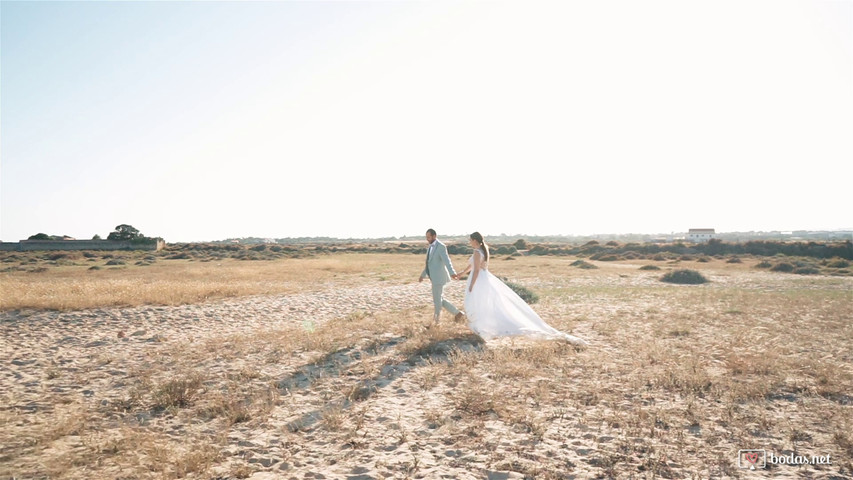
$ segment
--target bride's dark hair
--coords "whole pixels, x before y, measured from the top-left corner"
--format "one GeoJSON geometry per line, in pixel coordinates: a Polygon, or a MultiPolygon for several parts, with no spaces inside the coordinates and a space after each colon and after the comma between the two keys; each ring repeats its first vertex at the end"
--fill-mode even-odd
{"type": "Polygon", "coordinates": [[[476,241],[480,244],[483,249],[484,253],[484,261],[488,261],[489,257],[489,249],[484,240],[483,236],[479,232],[475,232],[470,235],[470,238],[476,241]]]}

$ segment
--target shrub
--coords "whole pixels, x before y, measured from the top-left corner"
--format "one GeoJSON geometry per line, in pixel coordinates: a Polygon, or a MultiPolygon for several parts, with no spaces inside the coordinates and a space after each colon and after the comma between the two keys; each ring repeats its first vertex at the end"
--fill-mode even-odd
{"type": "Polygon", "coordinates": [[[679,269],[666,273],[661,277],[661,281],[669,283],[680,284],[700,284],[707,283],[709,280],[705,278],[702,274],[694,270],[684,269],[679,269]]]}
{"type": "Polygon", "coordinates": [[[194,401],[202,386],[202,379],[196,375],[191,375],[186,378],[180,378],[171,380],[161,385],[154,393],[154,402],[155,408],[164,409],[171,407],[187,407],[194,401]]]}
{"type": "Polygon", "coordinates": [[[763,261],[755,265],[755,268],[768,268],[772,267],[772,264],[769,262],[767,261],[763,261]]]}
{"type": "Polygon", "coordinates": [[[652,270],[660,270],[660,267],[659,267],[655,265],[645,265],[639,268],[641,269],[638,270],[643,270],[647,271],[652,270]]]}
{"type": "Polygon", "coordinates": [[[820,270],[819,269],[812,266],[806,266],[804,267],[800,267],[795,269],[793,273],[797,274],[806,275],[810,275],[819,274],[820,270]]]}
{"type": "Polygon", "coordinates": [[[732,257],[727,260],[727,263],[733,263],[731,264],[738,263],[742,263],[741,259],[738,257],[732,257]]]}
{"type": "Polygon", "coordinates": [[[831,268],[846,268],[850,266],[851,265],[849,261],[842,259],[835,259],[827,263],[827,266],[831,268]]]}
{"type": "Polygon", "coordinates": [[[123,260],[119,259],[112,259],[105,264],[109,266],[121,265],[125,265],[127,263],[123,260]]]}
{"type": "Polygon", "coordinates": [[[518,250],[524,250],[528,249],[528,243],[523,239],[519,239],[513,243],[513,246],[518,250]]]}
{"type": "Polygon", "coordinates": [[[707,263],[711,260],[707,257],[706,257],[702,256],[704,257],[700,257],[695,261],[702,263],[707,263]]]}
{"type": "Polygon", "coordinates": [[[598,267],[594,265],[583,260],[576,260],[576,261],[570,264],[570,266],[577,267],[583,269],[597,269],[598,267]]]}
{"type": "MultiPolygon", "coordinates": [[[[473,254],[473,249],[466,245],[461,245],[451,244],[447,246],[448,254],[453,255],[469,255],[473,254]]],[[[422,250],[425,254],[426,249],[422,250]]]]}
{"type": "Polygon", "coordinates": [[[788,273],[793,272],[795,268],[792,264],[785,262],[781,262],[771,267],[770,270],[776,272],[781,272],[788,273]]]}
{"type": "Polygon", "coordinates": [[[508,280],[504,277],[499,277],[503,282],[528,304],[532,304],[537,303],[539,299],[538,295],[533,292],[526,287],[514,283],[508,280]]]}

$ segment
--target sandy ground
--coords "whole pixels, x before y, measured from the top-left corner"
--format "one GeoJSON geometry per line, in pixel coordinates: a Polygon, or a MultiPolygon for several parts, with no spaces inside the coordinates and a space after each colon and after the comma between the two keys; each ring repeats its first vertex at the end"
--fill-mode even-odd
{"type": "MultiPolygon", "coordinates": [[[[449,313],[440,327],[424,330],[431,308],[429,283],[388,284],[381,282],[344,289],[331,284],[317,292],[238,299],[173,307],[108,308],[69,312],[17,311],[1,313],[3,445],[0,449],[0,478],[140,478],[344,478],[354,480],[389,478],[622,478],[608,461],[624,449],[647,453],[632,478],[724,478],[756,475],[786,478],[851,478],[842,461],[829,468],[780,468],[755,474],[734,468],[733,450],[741,444],[720,422],[700,421],[685,426],[677,445],[656,436],[669,410],[682,409],[685,401],[696,402],[698,410],[716,408],[708,398],[644,393],[619,374],[632,367],[626,346],[631,337],[659,338],[661,325],[686,325],[687,337],[703,335],[706,327],[688,320],[710,314],[706,304],[684,302],[696,287],[662,285],[657,272],[637,273],[635,265],[609,265],[609,273],[593,272],[524,282],[535,290],[553,292],[534,308],[553,325],[592,342],[588,349],[549,344],[541,375],[510,372],[511,362],[478,371],[480,361],[535,354],[541,343],[507,339],[484,344],[461,325],[452,324],[449,313]],[[226,384],[259,392],[274,390],[263,414],[221,430],[194,409],[155,410],[129,400],[129,390],[162,385],[164,378],[199,373],[211,390],[226,384]],[[369,322],[373,319],[405,323],[396,330],[324,348],[328,353],[318,357],[311,348],[282,352],[262,346],[278,332],[311,332],[333,322],[369,322]],[[109,448],[126,458],[135,450],[120,439],[164,445],[173,452],[181,444],[190,452],[179,458],[143,448],[147,460],[117,460],[109,448]],[[181,474],[180,465],[191,464],[195,442],[215,450],[204,467],[181,474]],[[652,412],[652,419],[627,419],[623,416],[635,411],[652,412]],[[75,457],[100,460],[90,470],[75,463],[75,457]],[[150,463],[159,458],[175,467],[160,470],[150,463]],[[424,349],[410,345],[416,335],[424,338],[424,349]],[[729,467],[708,465],[708,458],[717,458],[729,467]],[[658,325],[647,318],[670,318],[658,325]],[[554,355],[563,358],[559,364],[549,365],[554,355]],[[499,381],[500,394],[489,389],[499,381]],[[660,295],[677,293],[667,302],[660,295]]],[[[805,278],[759,272],[714,271],[703,293],[836,291],[849,302],[851,279],[805,278]]],[[[829,448],[842,420],[850,417],[850,397],[801,396],[773,405],[775,416],[790,416],[815,402],[833,407],[829,423],[802,436],[818,450],[829,448]]],[[[464,282],[452,282],[445,294],[457,305],[462,306],[464,282]]],[[[845,321],[814,310],[793,313],[831,322],[845,321]]],[[[847,339],[833,353],[851,361],[847,339]]],[[[774,432],[764,440],[742,446],[774,444],[774,432]]],[[[749,307],[744,303],[729,308],[730,317],[749,307]]]]}

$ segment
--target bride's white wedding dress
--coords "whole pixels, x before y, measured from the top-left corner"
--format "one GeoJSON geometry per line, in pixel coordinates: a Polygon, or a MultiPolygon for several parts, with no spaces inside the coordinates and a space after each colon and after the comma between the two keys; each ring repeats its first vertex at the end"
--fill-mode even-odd
{"type": "MultiPolygon", "coordinates": [[[[465,293],[464,308],[469,321],[469,327],[483,339],[488,340],[496,337],[521,335],[530,337],[554,339],[564,339],[576,344],[588,344],[584,340],[562,332],[546,324],[533,309],[510,288],[488,270],[488,262],[481,262],[481,269],[473,289],[469,291],[474,271],[468,277],[465,293]]],[[[474,255],[484,255],[483,250],[479,250],[468,260],[474,269],[474,255]]]]}

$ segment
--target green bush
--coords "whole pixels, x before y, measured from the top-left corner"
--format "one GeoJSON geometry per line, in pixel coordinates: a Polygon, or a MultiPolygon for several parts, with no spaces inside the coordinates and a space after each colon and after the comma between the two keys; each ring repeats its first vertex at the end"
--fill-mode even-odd
{"type": "Polygon", "coordinates": [[[849,261],[842,259],[835,259],[827,263],[827,266],[831,268],[847,268],[851,265],[849,261]]]}
{"type": "Polygon", "coordinates": [[[645,265],[639,268],[641,269],[638,270],[643,270],[647,271],[652,270],[660,270],[660,267],[659,267],[655,265],[645,265]]]}
{"type": "Polygon", "coordinates": [[[528,304],[532,304],[537,303],[539,299],[538,295],[526,287],[517,284],[510,281],[504,277],[499,277],[503,282],[528,304]]]}
{"type": "Polygon", "coordinates": [[[763,261],[755,265],[755,268],[769,268],[773,266],[770,262],[766,261],[763,261]]]}
{"type": "Polygon", "coordinates": [[[680,284],[701,284],[709,282],[702,274],[694,270],[684,269],[679,269],[667,273],[662,276],[661,281],[669,283],[680,284]]]}
{"type": "Polygon", "coordinates": [[[812,266],[803,266],[805,267],[800,267],[795,269],[793,273],[797,274],[806,275],[811,275],[820,274],[820,270],[819,269],[812,266]]]}
{"type": "Polygon", "coordinates": [[[792,264],[785,262],[780,262],[770,268],[771,271],[788,273],[793,272],[795,268],[792,264]]]}
{"type": "Polygon", "coordinates": [[[738,257],[732,257],[727,260],[727,263],[733,263],[731,264],[738,263],[742,263],[741,259],[738,257]]]}
{"type": "Polygon", "coordinates": [[[587,262],[583,260],[576,260],[576,261],[570,264],[570,266],[571,266],[583,269],[597,269],[598,267],[593,264],[587,262]]]}

